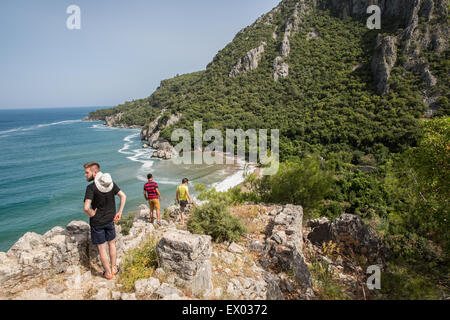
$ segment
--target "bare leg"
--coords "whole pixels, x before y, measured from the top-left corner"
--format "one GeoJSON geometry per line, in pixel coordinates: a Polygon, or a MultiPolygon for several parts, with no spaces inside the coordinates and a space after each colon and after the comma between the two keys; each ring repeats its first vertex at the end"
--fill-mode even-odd
{"type": "Polygon", "coordinates": [[[154,218],[154,212],[153,214],[154,209],[152,204],[150,200],[149,202],[150,212],[150,221],[153,222],[154,218]]]}
{"type": "Polygon", "coordinates": [[[106,248],[106,243],[104,243],[99,245],[98,246],[99,253],[100,255],[100,259],[104,268],[106,271],[105,277],[110,278],[112,275],[110,267],[109,262],[108,256],[106,248]]]}
{"type": "Polygon", "coordinates": [[[115,274],[117,270],[116,267],[116,262],[117,252],[116,247],[115,240],[113,240],[108,243],[109,245],[109,251],[111,266],[111,272],[115,274]]]}
{"type": "Polygon", "coordinates": [[[184,225],[184,211],[182,211],[181,214],[181,224],[184,225]]]}

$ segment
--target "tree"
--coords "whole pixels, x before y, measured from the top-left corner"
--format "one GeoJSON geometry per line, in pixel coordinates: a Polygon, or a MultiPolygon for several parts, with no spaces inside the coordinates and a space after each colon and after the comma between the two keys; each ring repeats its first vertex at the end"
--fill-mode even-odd
{"type": "Polygon", "coordinates": [[[275,175],[269,176],[265,176],[259,183],[258,191],[261,195],[262,200],[266,202],[302,205],[306,215],[310,215],[311,211],[317,208],[332,184],[333,179],[333,175],[332,171],[322,168],[321,163],[317,156],[310,156],[298,161],[290,161],[280,164],[279,170],[275,175]]]}
{"type": "Polygon", "coordinates": [[[397,213],[402,218],[404,226],[409,230],[414,230],[422,236],[439,242],[448,252],[450,239],[448,230],[450,215],[450,185],[448,181],[450,176],[450,116],[425,121],[422,126],[422,137],[417,147],[411,148],[405,152],[395,167],[397,180],[393,185],[400,200],[397,206],[397,213]]]}

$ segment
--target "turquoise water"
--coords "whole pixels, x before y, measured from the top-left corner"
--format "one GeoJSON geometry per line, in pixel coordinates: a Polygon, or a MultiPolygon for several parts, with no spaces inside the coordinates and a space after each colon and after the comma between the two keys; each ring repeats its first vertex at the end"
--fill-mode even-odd
{"type": "Polygon", "coordinates": [[[90,161],[100,162],[102,172],[109,172],[115,181],[128,197],[125,212],[135,211],[140,204],[145,203],[142,190],[148,173],[152,173],[159,186],[163,198],[162,207],[166,207],[174,202],[176,187],[184,176],[189,178],[191,194],[195,183],[200,183],[223,190],[242,181],[242,166],[238,164],[229,166],[219,165],[176,165],[171,162],[150,158],[154,150],[144,149],[138,135],[141,130],[105,127],[101,122],[84,122],[80,120],[90,112],[101,107],[93,108],[73,108],[26,110],[0,110],[0,251],[6,251],[26,232],[44,233],[55,226],[64,226],[72,220],[89,220],[83,210],[83,199],[87,183],[84,176],[83,164],[90,161]]]}

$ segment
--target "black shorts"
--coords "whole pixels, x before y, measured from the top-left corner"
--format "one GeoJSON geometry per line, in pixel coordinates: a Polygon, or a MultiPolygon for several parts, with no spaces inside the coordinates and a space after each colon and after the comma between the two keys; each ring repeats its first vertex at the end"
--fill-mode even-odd
{"type": "Polygon", "coordinates": [[[94,245],[98,245],[102,244],[106,242],[109,242],[115,239],[116,235],[114,222],[110,222],[110,223],[104,225],[98,226],[91,226],[91,240],[94,245]]]}
{"type": "Polygon", "coordinates": [[[184,200],[180,200],[180,208],[181,212],[185,212],[186,207],[188,203],[188,201],[184,200]]]}

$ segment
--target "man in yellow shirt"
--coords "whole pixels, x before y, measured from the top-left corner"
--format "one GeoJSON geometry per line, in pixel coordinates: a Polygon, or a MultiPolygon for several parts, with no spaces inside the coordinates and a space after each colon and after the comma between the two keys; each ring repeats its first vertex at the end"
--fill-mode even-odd
{"type": "Polygon", "coordinates": [[[179,205],[180,205],[181,217],[181,224],[184,225],[184,214],[186,207],[187,204],[192,202],[189,192],[188,187],[188,179],[184,178],[181,185],[177,187],[176,194],[176,199],[179,205]]]}

